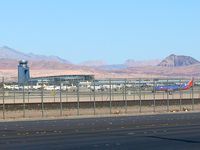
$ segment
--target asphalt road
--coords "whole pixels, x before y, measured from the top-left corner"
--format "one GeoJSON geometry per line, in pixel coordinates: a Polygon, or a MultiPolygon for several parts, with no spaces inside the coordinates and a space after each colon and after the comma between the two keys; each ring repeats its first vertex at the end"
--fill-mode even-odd
{"type": "Polygon", "coordinates": [[[38,121],[24,121],[4,122],[0,122],[0,149],[4,150],[13,149],[17,150],[26,149],[30,150],[33,149],[62,149],[85,150],[90,150],[97,149],[95,150],[113,149],[117,150],[120,149],[124,150],[128,149],[133,150],[172,150],[200,150],[200,113],[193,113],[176,113],[164,114],[132,116],[95,118],[79,119],[46,120],[38,121]]]}

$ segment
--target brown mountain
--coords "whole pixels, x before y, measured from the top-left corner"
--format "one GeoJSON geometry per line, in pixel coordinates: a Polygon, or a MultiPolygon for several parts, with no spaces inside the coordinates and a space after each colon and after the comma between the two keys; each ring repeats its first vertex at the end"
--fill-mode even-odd
{"type": "MultiPolygon", "coordinates": [[[[9,62],[8,67],[11,67],[13,63],[22,59],[29,60],[27,61],[33,62],[37,61],[56,62],[64,64],[70,64],[70,62],[66,60],[56,56],[49,56],[39,55],[31,53],[28,54],[20,52],[21,51],[16,50],[6,46],[2,46],[4,47],[0,47],[0,62],[4,62],[4,65],[6,65],[8,61],[9,62]],[[11,61],[12,63],[10,63],[11,61]]],[[[16,68],[16,63],[15,66],[16,68]]]]}
{"type": "MultiPolygon", "coordinates": [[[[33,54],[25,54],[7,47],[0,47],[0,77],[6,77],[5,81],[16,81],[17,77],[17,67],[19,59],[27,59],[29,62],[31,77],[46,76],[54,75],[77,74],[91,74],[95,75],[95,78],[141,78],[178,77],[200,77],[200,63],[196,60],[191,57],[187,56],[182,56],[170,55],[160,63],[156,65],[157,60],[153,61],[144,61],[146,62],[140,61],[141,62],[131,60],[127,60],[124,64],[108,65],[103,62],[93,63],[93,65],[77,65],[73,64],[68,61],[55,56],[45,56],[33,54]]],[[[90,61],[85,64],[90,64],[90,61]]]]}
{"type": "Polygon", "coordinates": [[[20,52],[20,51],[10,48],[6,46],[2,46],[4,47],[0,47],[0,69],[17,69],[18,61],[22,59],[28,60],[29,61],[29,65],[31,68],[32,69],[61,69],[66,68],[73,65],[68,61],[56,56],[49,56],[39,55],[31,53],[28,54],[20,52]]]}
{"type": "Polygon", "coordinates": [[[158,66],[169,67],[176,67],[187,66],[196,64],[200,64],[200,62],[197,60],[189,56],[180,55],[176,55],[172,54],[171,55],[167,57],[158,64],[158,66]]]}

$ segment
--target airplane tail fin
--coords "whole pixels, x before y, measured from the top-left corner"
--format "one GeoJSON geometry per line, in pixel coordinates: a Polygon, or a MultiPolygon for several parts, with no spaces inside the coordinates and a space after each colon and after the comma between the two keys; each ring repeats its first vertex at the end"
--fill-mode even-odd
{"type": "Polygon", "coordinates": [[[185,90],[186,90],[192,87],[194,83],[194,78],[192,78],[187,84],[184,89],[185,90]]]}

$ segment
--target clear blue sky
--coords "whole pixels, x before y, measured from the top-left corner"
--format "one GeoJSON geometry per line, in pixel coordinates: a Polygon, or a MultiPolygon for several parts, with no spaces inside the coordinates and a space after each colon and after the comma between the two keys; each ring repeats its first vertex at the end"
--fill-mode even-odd
{"type": "Polygon", "coordinates": [[[25,0],[0,0],[0,46],[6,45],[10,47],[27,53],[32,52],[37,54],[52,55],[57,55],[74,63],[78,63],[87,60],[104,60],[111,64],[116,63],[122,63],[127,59],[143,60],[156,59],[161,59],[172,53],[178,54],[189,55],[200,60],[200,0],[110,0],[25,0]]]}

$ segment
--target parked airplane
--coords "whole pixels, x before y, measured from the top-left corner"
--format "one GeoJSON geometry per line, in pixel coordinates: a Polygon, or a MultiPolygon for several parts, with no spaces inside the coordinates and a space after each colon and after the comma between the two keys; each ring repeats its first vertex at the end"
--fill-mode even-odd
{"type": "Polygon", "coordinates": [[[169,94],[172,94],[173,91],[186,90],[190,89],[193,85],[193,81],[195,81],[193,79],[191,80],[187,83],[182,84],[178,85],[173,85],[159,86],[155,86],[152,92],[161,91],[169,92],[169,94]]]}

